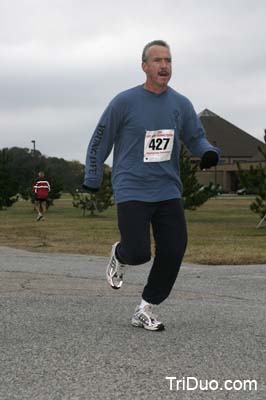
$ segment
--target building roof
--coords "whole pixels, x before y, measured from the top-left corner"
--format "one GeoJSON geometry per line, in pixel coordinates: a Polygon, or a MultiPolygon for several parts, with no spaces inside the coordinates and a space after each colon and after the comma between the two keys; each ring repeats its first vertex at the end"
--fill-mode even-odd
{"type": "Polygon", "coordinates": [[[205,109],[197,115],[200,117],[218,117],[218,115],[208,109],[205,109]]]}
{"type": "Polygon", "coordinates": [[[246,132],[227,121],[208,109],[204,109],[199,115],[201,121],[206,131],[208,141],[221,149],[221,157],[250,158],[259,157],[258,146],[264,146],[263,142],[257,139],[246,132]]]}

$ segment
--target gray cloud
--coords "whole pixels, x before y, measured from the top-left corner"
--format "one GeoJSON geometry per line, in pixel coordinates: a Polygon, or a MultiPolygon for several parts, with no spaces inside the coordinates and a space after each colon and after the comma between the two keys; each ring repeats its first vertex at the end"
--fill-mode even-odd
{"type": "Polygon", "coordinates": [[[173,74],[171,86],[189,97],[198,112],[207,107],[262,140],[265,124],[266,74],[265,70],[266,54],[264,42],[266,35],[264,20],[266,4],[263,0],[258,0],[253,4],[246,0],[203,1],[190,0],[185,1],[167,0],[163,2],[156,0],[143,2],[139,0],[132,2],[128,0],[110,2],[101,0],[96,3],[82,0],[49,0],[44,2],[36,0],[2,0],[0,4],[0,55],[1,59],[0,80],[0,148],[13,146],[30,147],[30,141],[35,138],[38,148],[45,154],[84,161],[87,144],[96,123],[107,104],[116,93],[143,82],[144,76],[140,67],[140,54],[145,43],[156,38],[163,38],[171,44],[173,59],[173,74]]]}

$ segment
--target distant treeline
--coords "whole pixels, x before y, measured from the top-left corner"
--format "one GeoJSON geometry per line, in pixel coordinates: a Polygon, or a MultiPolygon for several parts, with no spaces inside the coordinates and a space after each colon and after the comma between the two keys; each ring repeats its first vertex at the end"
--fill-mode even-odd
{"type": "MultiPolygon", "coordinates": [[[[1,176],[3,180],[8,177],[9,186],[12,186],[15,191],[24,197],[27,197],[27,193],[31,191],[32,185],[39,171],[44,171],[46,177],[50,182],[52,187],[58,191],[72,192],[81,187],[84,177],[84,170],[85,166],[78,161],[68,161],[62,158],[52,157],[47,157],[37,150],[34,151],[27,148],[11,147],[13,148],[5,148],[0,150],[0,168],[2,172],[1,176]]],[[[0,182],[2,186],[5,182],[0,182]]]]}

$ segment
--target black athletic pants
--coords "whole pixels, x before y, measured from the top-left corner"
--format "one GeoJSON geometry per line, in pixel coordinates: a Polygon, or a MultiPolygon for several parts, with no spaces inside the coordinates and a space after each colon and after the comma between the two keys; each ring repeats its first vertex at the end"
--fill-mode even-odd
{"type": "Polygon", "coordinates": [[[118,218],[118,224],[121,236],[121,240],[116,253],[118,260],[122,263],[129,265],[137,265],[142,264],[150,260],[151,256],[150,229],[150,225],[152,226],[153,234],[155,241],[155,255],[152,267],[142,294],[143,299],[152,304],[159,304],[167,298],[176,280],[186,248],[187,240],[187,234],[186,225],[182,203],[180,199],[165,200],[167,201],[153,202],[129,201],[117,204],[118,218]]]}

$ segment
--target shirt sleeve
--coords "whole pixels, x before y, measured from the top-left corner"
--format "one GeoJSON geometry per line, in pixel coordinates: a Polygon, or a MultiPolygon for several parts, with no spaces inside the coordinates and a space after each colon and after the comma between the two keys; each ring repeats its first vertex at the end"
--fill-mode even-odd
{"type": "Polygon", "coordinates": [[[89,143],[87,151],[85,167],[85,174],[84,185],[93,188],[99,188],[102,182],[103,176],[103,166],[105,161],[108,157],[111,152],[119,126],[119,118],[115,109],[111,103],[106,109],[101,117],[89,143]]]}
{"type": "Polygon", "coordinates": [[[185,112],[183,123],[181,138],[183,142],[192,154],[197,157],[202,157],[205,152],[210,151],[215,151],[220,157],[220,150],[216,147],[215,147],[208,141],[206,137],[206,133],[202,124],[194,109],[194,108],[189,99],[187,105],[185,112]]]}

